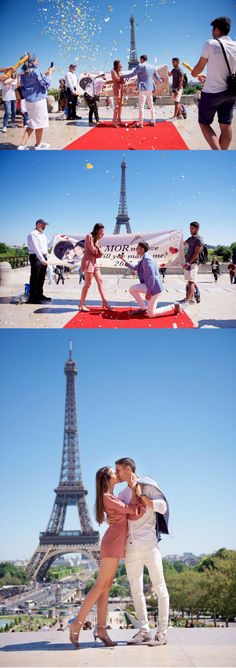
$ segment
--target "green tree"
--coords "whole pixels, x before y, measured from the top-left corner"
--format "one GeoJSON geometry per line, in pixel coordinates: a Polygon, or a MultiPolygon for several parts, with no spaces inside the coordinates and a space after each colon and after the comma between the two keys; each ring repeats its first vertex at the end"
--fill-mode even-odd
{"type": "Polygon", "coordinates": [[[25,568],[15,566],[12,562],[2,562],[0,565],[0,587],[6,585],[10,585],[27,584],[29,580],[25,568]]]}
{"type": "Polygon", "coordinates": [[[0,254],[7,253],[11,250],[10,249],[5,243],[1,242],[0,243],[0,254]]]}
{"type": "Polygon", "coordinates": [[[216,247],[215,252],[218,257],[221,257],[224,262],[228,262],[231,258],[232,254],[232,252],[231,248],[227,246],[220,245],[216,247]]]}

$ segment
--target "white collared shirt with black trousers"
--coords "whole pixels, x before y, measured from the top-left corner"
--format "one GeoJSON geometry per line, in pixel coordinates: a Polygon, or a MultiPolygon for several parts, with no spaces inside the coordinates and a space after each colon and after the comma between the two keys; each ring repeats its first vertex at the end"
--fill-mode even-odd
{"type": "Polygon", "coordinates": [[[47,269],[46,265],[42,264],[44,260],[47,260],[48,254],[48,243],[46,235],[36,229],[28,235],[27,240],[31,268],[30,283],[30,289],[29,302],[36,303],[40,302],[43,298],[43,287],[47,269]]]}

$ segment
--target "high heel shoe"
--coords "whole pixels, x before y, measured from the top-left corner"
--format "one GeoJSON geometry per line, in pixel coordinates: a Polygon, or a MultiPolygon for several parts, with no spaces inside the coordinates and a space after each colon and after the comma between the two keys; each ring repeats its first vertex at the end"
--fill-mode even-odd
{"type": "Polygon", "coordinates": [[[82,305],[78,304],[79,310],[81,312],[88,312],[90,311],[89,308],[88,308],[84,305],[82,305]]]}
{"type": "Polygon", "coordinates": [[[102,641],[105,645],[105,646],[110,647],[116,646],[117,644],[116,642],[112,641],[108,634],[106,630],[106,626],[96,626],[93,632],[95,642],[96,642],[97,638],[102,641]],[[98,629],[105,629],[105,631],[104,635],[98,632],[98,629]]]}
{"type": "MultiPolygon", "coordinates": [[[[80,630],[78,631],[73,631],[72,628],[70,628],[70,634],[69,638],[73,646],[77,649],[79,649],[80,645],[79,646],[78,639],[80,630]],[[73,637],[77,639],[73,640],[73,637]]],[[[71,627],[72,627],[74,623],[77,624],[79,624],[81,630],[81,626],[84,624],[81,621],[76,618],[73,619],[71,623],[71,627]]]]}
{"type": "Polygon", "coordinates": [[[112,310],[112,308],[108,302],[107,301],[103,301],[102,303],[102,307],[106,309],[107,310],[112,310]]]}

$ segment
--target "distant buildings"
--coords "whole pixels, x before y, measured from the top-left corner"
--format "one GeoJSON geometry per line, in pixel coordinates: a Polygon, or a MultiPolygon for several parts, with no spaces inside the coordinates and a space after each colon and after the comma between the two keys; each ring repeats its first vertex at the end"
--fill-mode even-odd
{"type": "Polygon", "coordinates": [[[203,553],[198,556],[194,555],[193,553],[185,552],[181,555],[177,555],[177,554],[172,555],[168,555],[163,558],[163,560],[169,562],[170,564],[174,564],[176,562],[181,562],[187,566],[194,566],[206,556],[206,555],[207,554],[203,553]]]}

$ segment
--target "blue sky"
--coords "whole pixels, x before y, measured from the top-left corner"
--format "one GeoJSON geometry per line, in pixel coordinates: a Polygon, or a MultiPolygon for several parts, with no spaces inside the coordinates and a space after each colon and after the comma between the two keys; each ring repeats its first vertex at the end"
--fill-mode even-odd
{"type": "Polygon", "coordinates": [[[125,69],[128,61],[130,38],[130,29],[129,20],[132,12],[135,18],[137,54],[147,52],[151,61],[159,64],[170,63],[173,56],[177,56],[193,65],[198,61],[204,41],[211,35],[210,21],[218,15],[229,15],[232,19],[232,38],[236,36],[235,3],[231,0],[194,0],[190,2],[183,0],[126,0],[99,0],[25,0],[21,3],[16,0],[4,0],[1,7],[1,29],[0,34],[2,66],[13,64],[27,49],[37,53],[43,71],[53,60],[57,68],[53,81],[55,86],[70,62],[77,62],[78,72],[86,70],[95,71],[105,68],[108,72],[114,58],[121,58],[125,69]],[[10,25],[11,29],[5,29],[10,25]]]}
{"type": "MultiPolygon", "coordinates": [[[[94,479],[96,470],[122,456],[131,456],[137,461],[139,474],[149,473],[156,477],[169,499],[171,511],[171,536],[162,540],[162,555],[190,551],[197,553],[214,551],[223,546],[235,549],[235,448],[234,444],[235,372],[233,362],[236,337],[232,331],[198,332],[157,332],[105,331],[72,332],[73,355],[78,367],[77,396],[80,449],[84,484],[88,490],[89,509],[92,515],[94,502],[94,479]]],[[[1,559],[28,558],[37,544],[39,531],[45,530],[55,496],[53,491],[59,480],[63,435],[65,389],[64,362],[68,359],[69,335],[67,331],[23,331],[1,330],[0,338],[2,352],[1,417],[2,454],[1,459],[1,536],[2,540],[1,559]]],[[[78,523],[71,516],[66,528],[78,528],[78,523]]]]}
{"type": "MultiPolygon", "coordinates": [[[[0,152],[0,163],[4,164],[1,177],[1,203],[2,225],[0,240],[12,244],[23,244],[38,218],[43,218],[51,224],[47,231],[49,239],[56,233],[85,233],[98,221],[104,223],[108,235],[113,232],[118,210],[122,152],[81,151],[57,153],[53,151],[36,155],[32,153],[0,152]],[[86,169],[87,160],[93,165],[93,169],[86,169]]],[[[132,232],[140,232],[179,228],[183,229],[184,235],[188,234],[189,221],[199,220],[206,244],[229,244],[235,240],[235,187],[236,165],[234,152],[223,153],[207,152],[143,152],[126,152],[127,172],[128,209],[132,232]]]]}

